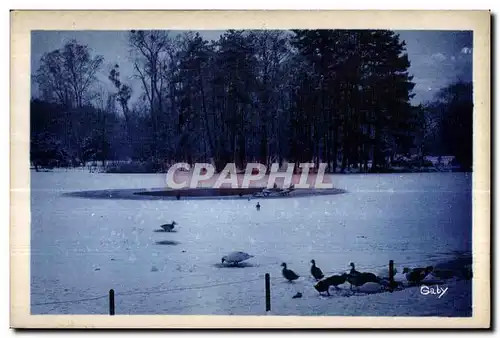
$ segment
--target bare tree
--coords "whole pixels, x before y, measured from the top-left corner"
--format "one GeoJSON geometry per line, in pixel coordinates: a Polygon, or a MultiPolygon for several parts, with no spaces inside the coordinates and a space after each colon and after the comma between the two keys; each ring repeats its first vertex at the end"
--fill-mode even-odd
{"type": "Polygon", "coordinates": [[[113,96],[119,104],[122,110],[125,121],[126,128],[127,132],[127,138],[130,148],[132,145],[132,122],[131,111],[129,108],[129,102],[132,95],[132,88],[127,85],[122,83],[120,79],[119,65],[115,64],[113,68],[110,71],[108,78],[113,84],[117,91],[113,96]]]}
{"type": "Polygon", "coordinates": [[[89,92],[96,80],[96,74],[103,62],[103,57],[99,55],[92,57],[91,51],[87,46],[78,44],[76,40],[72,40],[64,45],[62,49],[55,50],[44,55],[41,60],[41,64],[36,73],[35,78],[44,96],[68,107],[82,107],[89,92]]]}
{"type": "Polygon", "coordinates": [[[171,44],[167,31],[152,31],[132,30],[129,35],[129,43],[132,53],[135,57],[134,63],[134,67],[138,77],[141,81],[149,105],[153,129],[153,155],[156,159],[158,155],[157,149],[159,130],[159,117],[163,110],[163,102],[162,91],[164,90],[165,82],[162,74],[164,62],[171,44]]]}
{"type": "Polygon", "coordinates": [[[90,48],[87,46],[79,44],[76,40],[71,40],[61,48],[45,54],[41,59],[41,64],[35,75],[35,79],[44,98],[49,101],[64,106],[63,118],[66,124],[65,133],[65,142],[72,153],[74,160],[81,159],[81,147],[84,136],[79,132],[83,119],[83,107],[91,100],[93,92],[93,88],[97,81],[96,75],[100,68],[103,62],[103,56],[92,56],[90,48]]]}

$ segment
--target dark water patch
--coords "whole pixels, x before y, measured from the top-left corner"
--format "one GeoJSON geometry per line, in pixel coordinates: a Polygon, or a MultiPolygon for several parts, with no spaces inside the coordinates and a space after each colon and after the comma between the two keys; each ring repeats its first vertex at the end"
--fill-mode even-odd
{"type": "Polygon", "coordinates": [[[262,191],[262,188],[222,188],[218,189],[212,188],[181,189],[179,190],[154,188],[156,189],[112,189],[85,191],[66,192],[61,195],[65,196],[81,198],[100,199],[144,200],[174,200],[209,199],[257,199],[261,200],[268,199],[317,196],[324,195],[333,195],[345,193],[347,191],[335,188],[327,189],[297,189],[285,195],[275,195],[254,197],[253,195],[262,191]]]}
{"type": "Polygon", "coordinates": [[[181,199],[187,197],[206,197],[229,196],[235,196],[240,197],[252,195],[261,191],[261,188],[217,188],[219,189],[211,188],[197,188],[195,189],[184,189],[176,190],[168,189],[137,192],[134,194],[141,195],[151,196],[172,197],[177,199],[179,198],[181,199]]]}
{"type": "Polygon", "coordinates": [[[164,241],[158,241],[154,243],[157,245],[176,245],[180,244],[180,242],[167,240],[162,240],[164,241]]]}

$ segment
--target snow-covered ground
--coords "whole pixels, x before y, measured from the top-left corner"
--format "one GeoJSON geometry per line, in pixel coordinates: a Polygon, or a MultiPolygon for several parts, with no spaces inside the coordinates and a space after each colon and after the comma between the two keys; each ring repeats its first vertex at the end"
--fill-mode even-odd
{"type": "Polygon", "coordinates": [[[93,174],[79,171],[57,172],[32,172],[31,277],[31,310],[33,314],[106,314],[108,310],[107,293],[112,288],[116,291],[116,314],[214,314],[265,315],[264,273],[270,273],[272,315],[422,315],[458,316],[471,315],[471,282],[452,280],[445,283],[449,290],[442,298],[421,294],[417,286],[400,291],[369,294],[362,292],[350,293],[347,282],[340,291],[331,291],[332,297],[322,297],[314,290],[309,271],[311,258],[328,274],[348,271],[350,262],[356,262],[356,270],[377,272],[385,267],[391,258],[400,272],[404,266],[426,266],[453,258],[457,252],[471,252],[471,173],[351,175],[331,175],[334,186],[349,191],[345,194],[279,199],[258,199],[262,207],[258,212],[255,207],[257,200],[236,199],[208,200],[129,200],[81,198],[65,196],[64,192],[104,189],[156,188],[164,186],[165,175],[143,174],[93,174]],[[234,249],[256,255],[241,268],[221,267],[221,257],[234,249]],[[302,277],[292,285],[282,279],[280,265],[283,261],[302,277]],[[177,231],[169,233],[155,232],[159,225],[173,220],[178,223],[177,231]],[[302,292],[302,298],[291,299],[296,292],[302,292]],[[103,298],[77,302],[67,301],[101,297],[103,298]]]}

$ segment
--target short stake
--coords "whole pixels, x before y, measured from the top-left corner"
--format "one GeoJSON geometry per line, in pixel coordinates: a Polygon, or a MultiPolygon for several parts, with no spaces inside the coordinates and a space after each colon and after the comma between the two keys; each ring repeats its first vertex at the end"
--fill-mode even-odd
{"type": "Polygon", "coordinates": [[[111,289],[109,291],[109,314],[111,315],[115,315],[115,304],[114,291],[115,290],[111,289]]]}
{"type": "Polygon", "coordinates": [[[394,262],[395,261],[391,260],[389,262],[389,285],[390,291],[391,293],[394,289],[395,284],[394,279],[394,262]]]}
{"type": "Polygon", "coordinates": [[[265,289],[266,307],[266,312],[271,310],[271,306],[270,289],[270,277],[269,273],[266,273],[265,276],[265,289]]]}

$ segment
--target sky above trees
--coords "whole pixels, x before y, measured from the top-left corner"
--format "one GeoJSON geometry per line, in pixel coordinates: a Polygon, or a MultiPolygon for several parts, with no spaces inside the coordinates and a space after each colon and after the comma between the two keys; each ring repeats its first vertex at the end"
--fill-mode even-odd
{"type": "MultiPolygon", "coordinates": [[[[410,72],[414,77],[415,87],[413,91],[415,95],[412,101],[415,104],[431,100],[438,91],[451,83],[458,81],[472,81],[472,32],[464,31],[415,31],[396,31],[405,42],[409,59],[411,63],[410,72]]],[[[140,88],[140,80],[132,78],[134,74],[133,66],[130,60],[127,36],[128,31],[34,31],[32,35],[31,72],[38,70],[43,54],[62,47],[67,42],[74,39],[92,49],[94,55],[102,55],[104,59],[104,66],[98,76],[105,86],[112,86],[107,78],[109,71],[115,64],[119,64],[122,77],[128,81],[134,88],[140,88]]],[[[198,31],[205,40],[217,40],[223,31],[198,31]]],[[[37,94],[36,84],[32,82],[32,96],[37,94]]],[[[171,31],[180,33],[185,31],[171,31]]],[[[140,90],[134,90],[135,94],[140,90]]],[[[136,99],[133,95],[132,100],[136,99]]]]}

